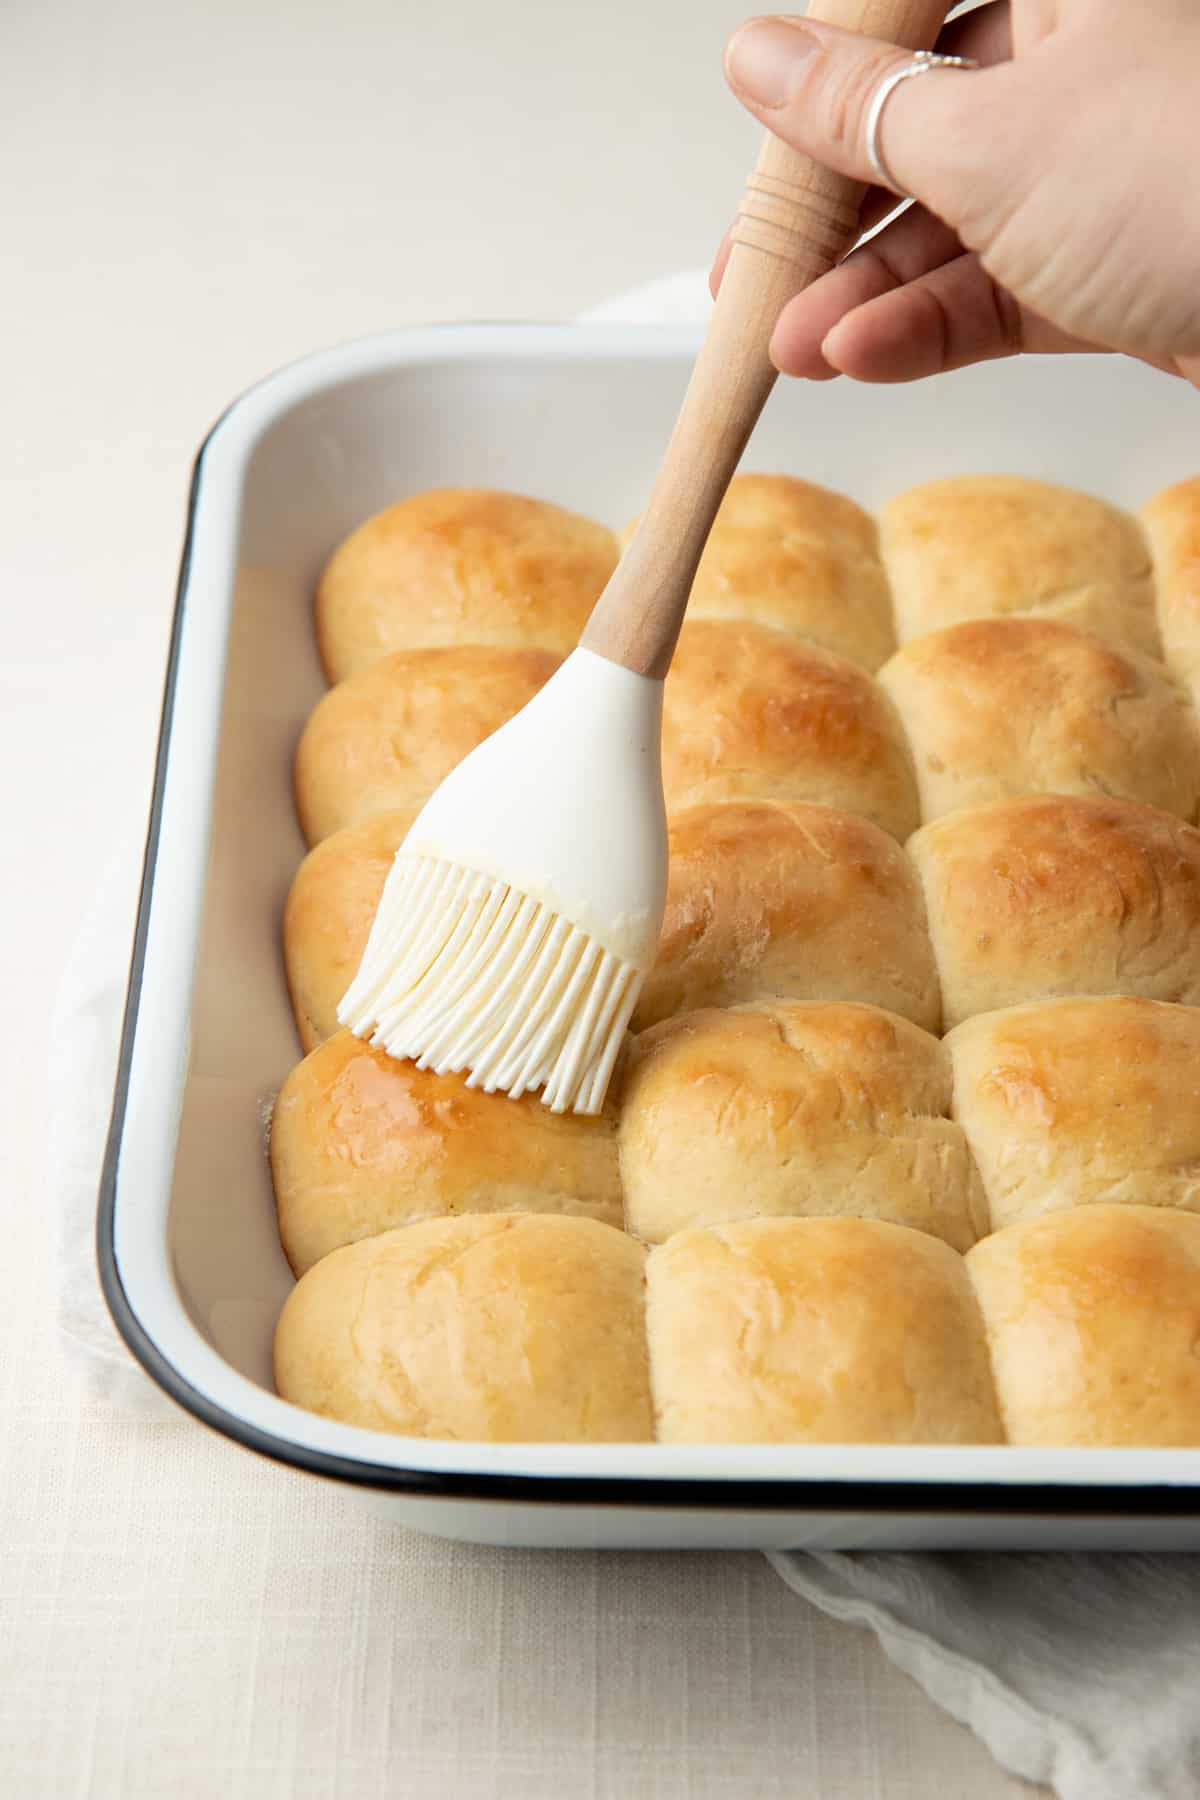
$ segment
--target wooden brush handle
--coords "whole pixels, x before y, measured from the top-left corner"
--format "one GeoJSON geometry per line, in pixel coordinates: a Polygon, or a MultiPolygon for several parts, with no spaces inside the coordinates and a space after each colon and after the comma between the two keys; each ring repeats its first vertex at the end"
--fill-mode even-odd
{"type": "MultiPolygon", "coordinates": [[[[775,323],[785,303],[831,267],[854,241],[865,185],[829,171],[769,133],[744,194],[720,291],[664,461],[639,526],[582,636],[583,646],[638,673],[663,678],[669,667],[697,566],[718,508],[777,376],[767,351],[775,323]]],[[[807,16],[916,50],[933,46],[949,7],[940,0],[814,0],[807,16]]]]}

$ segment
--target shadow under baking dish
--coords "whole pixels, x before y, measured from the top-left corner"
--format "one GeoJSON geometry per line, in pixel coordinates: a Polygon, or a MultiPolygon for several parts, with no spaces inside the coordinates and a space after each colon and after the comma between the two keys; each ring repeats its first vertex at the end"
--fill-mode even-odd
{"type": "MultiPolygon", "coordinates": [[[[372,1495],[399,1521],[451,1537],[540,1545],[1170,1548],[1200,1546],[1200,1450],[1026,1450],[1000,1447],[496,1445],[398,1438],[345,1426],[283,1403],[271,1388],[270,1349],[274,1321],[292,1280],[278,1243],[264,1142],[270,1102],[298,1053],[279,952],[280,909],[304,847],[294,820],[289,773],[295,738],[323,686],[313,640],[310,594],[330,548],[363,518],[407,492],[440,485],[489,485],[537,494],[618,525],[640,508],[682,396],[699,337],[690,327],[474,325],[402,331],[319,354],[275,374],[233,404],[203,444],[194,472],[168,668],[149,834],[112,1121],[99,1201],[98,1250],[103,1291],[121,1335],[152,1378],[187,1410],[241,1446],[372,1495]]],[[[901,389],[780,383],[747,461],[842,489],[869,507],[911,484],[954,472],[1011,472],[1061,480],[1130,506],[1200,466],[1200,415],[1193,389],[1129,362],[1093,357],[994,364],[901,389]]]]}

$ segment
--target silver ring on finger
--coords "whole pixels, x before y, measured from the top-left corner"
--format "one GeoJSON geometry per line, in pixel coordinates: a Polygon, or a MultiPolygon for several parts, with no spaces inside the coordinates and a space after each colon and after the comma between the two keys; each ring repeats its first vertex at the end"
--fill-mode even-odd
{"type": "Polygon", "coordinates": [[[871,101],[866,122],[866,147],[868,158],[878,183],[904,199],[912,198],[896,179],[889,168],[880,143],[880,128],[887,102],[902,82],[939,69],[977,70],[980,65],[973,59],[957,56],[942,55],[931,51],[917,51],[911,58],[888,73],[881,81],[871,101]]]}

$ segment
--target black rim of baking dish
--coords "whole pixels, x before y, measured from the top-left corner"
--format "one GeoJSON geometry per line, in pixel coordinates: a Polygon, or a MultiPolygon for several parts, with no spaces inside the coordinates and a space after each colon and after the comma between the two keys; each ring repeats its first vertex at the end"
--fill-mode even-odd
{"type": "Polygon", "coordinates": [[[205,453],[219,429],[246,396],[242,394],[221,414],[204,439],[193,464],[165,678],[153,787],[110,1125],[99,1190],[96,1245],[102,1293],[121,1338],[148,1376],[174,1401],[201,1422],[240,1445],[277,1462],[328,1479],[377,1490],[443,1500],[701,1511],[971,1515],[1200,1519],[1200,1494],[1195,1487],[912,1481],[604,1477],[428,1470],[339,1456],[277,1436],[236,1416],[195,1386],[171,1363],[142,1325],[125,1290],[115,1250],[116,1187],[157,862],[183,625],[205,453]]]}

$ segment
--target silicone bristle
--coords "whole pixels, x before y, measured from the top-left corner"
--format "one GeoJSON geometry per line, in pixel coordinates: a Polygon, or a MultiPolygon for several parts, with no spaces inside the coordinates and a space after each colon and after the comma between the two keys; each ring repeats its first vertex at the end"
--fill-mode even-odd
{"type": "Polygon", "coordinates": [[[391,1054],[440,1073],[468,1071],[468,1085],[517,1096],[538,1087],[552,1112],[599,1113],[643,979],[642,971],[609,951],[545,904],[504,883],[443,861],[400,852],[392,866],[359,969],[337,1012],[342,1025],[391,1054]]]}

